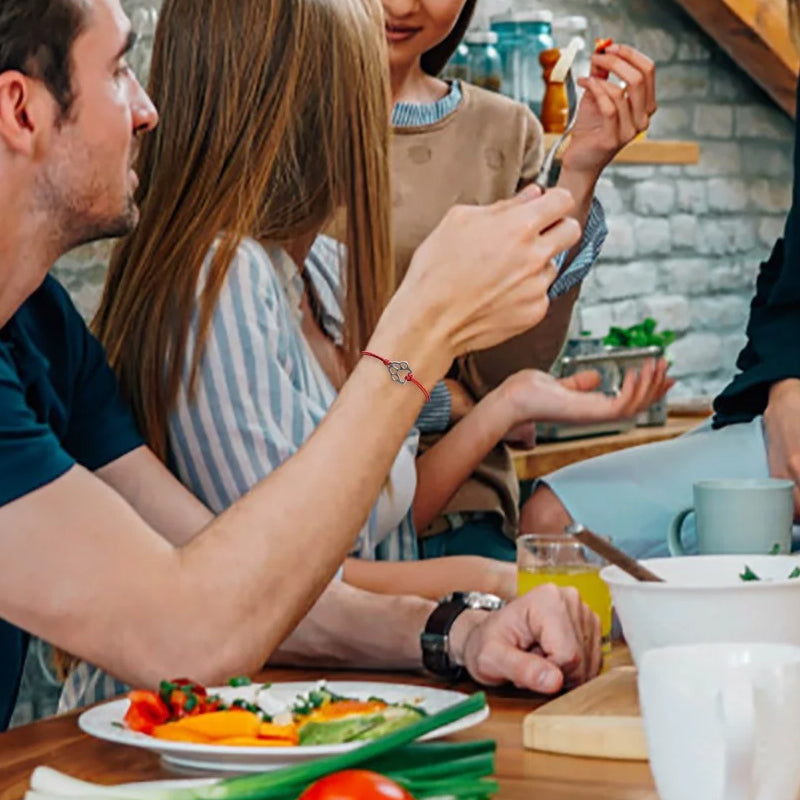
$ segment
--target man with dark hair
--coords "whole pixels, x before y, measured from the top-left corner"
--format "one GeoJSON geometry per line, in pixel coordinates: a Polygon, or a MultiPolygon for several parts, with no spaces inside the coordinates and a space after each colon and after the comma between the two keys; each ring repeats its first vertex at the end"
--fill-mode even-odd
{"type": "MultiPolygon", "coordinates": [[[[366,359],[355,368],[330,413],[301,451],[217,519],[181,486],[142,442],[98,342],[91,336],[62,288],[47,273],[55,259],[80,242],[127,233],[137,221],[133,160],[136,138],[155,127],[158,114],[124,60],[134,38],[118,0],[3,0],[0,9],[0,219],[0,575],[0,729],[7,724],[30,631],[133,684],[154,684],[166,675],[187,674],[207,683],[260,668],[268,658],[399,668],[427,667],[447,677],[463,665],[478,680],[552,692],[597,673],[600,663],[599,622],[574,591],[544,587],[490,615],[490,598],[452,598],[440,606],[418,597],[375,596],[330,580],[348,553],[422,404],[422,391],[393,383],[382,364],[366,359]],[[315,503],[308,504],[307,485],[315,486],[315,503]]],[[[417,380],[430,387],[460,353],[494,344],[535,324],[546,313],[546,292],[555,275],[549,260],[579,239],[568,194],[531,192],[492,207],[455,209],[423,245],[368,343],[371,351],[409,360],[417,380]]]]}
{"type": "Polygon", "coordinates": [[[3,33],[0,43],[0,72],[15,70],[43,81],[64,114],[68,113],[74,98],[71,74],[71,49],[85,22],[86,4],[81,0],[30,0],[26,3],[4,2],[0,7],[0,29],[3,33]]]}

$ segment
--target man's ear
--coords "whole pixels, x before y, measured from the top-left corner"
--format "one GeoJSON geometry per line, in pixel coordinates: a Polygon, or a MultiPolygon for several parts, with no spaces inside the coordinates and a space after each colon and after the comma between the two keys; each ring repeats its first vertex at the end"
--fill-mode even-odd
{"type": "Polygon", "coordinates": [[[33,157],[48,138],[55,122],[56,104],[53,97],[41,83],[15,70],[0,72],[0,139],[8,149],[19,154],[33,157]]]}

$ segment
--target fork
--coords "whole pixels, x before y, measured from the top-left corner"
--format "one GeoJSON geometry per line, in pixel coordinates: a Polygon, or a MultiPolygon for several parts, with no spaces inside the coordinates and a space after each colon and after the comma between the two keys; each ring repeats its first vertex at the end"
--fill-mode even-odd
{"type": "Polygon", "coordinates": [[[572,68],[567,73],[564,81],[567,95],[568,107],[568,122],[564,131],[548,150],[534,183],[545,191],[553,185],[552,176],[554,161],[559,149],[572,130],[576,121],[578,106],[578,94],[572,68]]]}

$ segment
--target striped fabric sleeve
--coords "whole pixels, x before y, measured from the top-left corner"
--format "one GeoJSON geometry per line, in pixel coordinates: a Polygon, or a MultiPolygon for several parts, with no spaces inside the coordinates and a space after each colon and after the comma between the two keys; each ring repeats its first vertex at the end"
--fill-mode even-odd
{"type": "Polygon", "coordinates": [[[421,433],[435,433],[444,432],[450,426],[451,408],[451,394],[444,381],[439,381],[430,392],[430,401],[424,405],[416,421],[416,426],[421,433]]]}
{"type": "MultiPolygon", "coordinates": [[[[175,465],[183,482],[218,514],[298,451],[324,417],[335,396],[333,387],[320,385],[309,372],[317,366],[298,329],[275,269],[266,252],[256,242],[244,241],[228,273],[212,317],[209,335],[203,351],[194,395],[189,392],[189,369],[197,336],[198,314],[194,313],[177,405],[170,419],[170,443],[175,465]]],[[[409,505],[394,511],[395,498],[384,490],[359,536],[358,555],[371,555],[388,524],[397,527],[406,514],[409,505]]],[[[409,437],[407,449],[415,448],[417,437],[409,437]]],[[[307,486],[309,497],[313,496],[313,486],[307,486]]],[[[413,462],[415,451],[405,454],[413,462]]]]}
{"type": "MultiPolygon", "coordinates": [[[[564,294],[576,285],[585,279],[599,256],[608,232],[604,209],[598,199],[594,198],[591,205],[589,214],[580,245],[580,250],[566,269],[561,272],[550,288],[548,294],[551,299],[564,294]]],[[[555,261],[560,270],[568,254],[564,252],[556,257],[555,261]]]]}

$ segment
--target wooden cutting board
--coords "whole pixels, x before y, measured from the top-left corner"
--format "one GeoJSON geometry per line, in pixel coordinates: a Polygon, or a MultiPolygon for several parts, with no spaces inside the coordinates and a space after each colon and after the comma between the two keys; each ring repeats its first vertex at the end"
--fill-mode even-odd
{"type": "Polygon", "coordinates": [[[569,755],[632,760],[647,760],[648,756],[637,691],[637,673],[635,667],[617,667],[582,686],[552,701],[526,716],[523,723],[523,742],[525,748],[569,755]]]}

